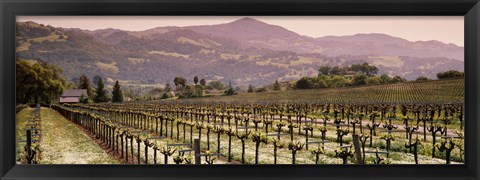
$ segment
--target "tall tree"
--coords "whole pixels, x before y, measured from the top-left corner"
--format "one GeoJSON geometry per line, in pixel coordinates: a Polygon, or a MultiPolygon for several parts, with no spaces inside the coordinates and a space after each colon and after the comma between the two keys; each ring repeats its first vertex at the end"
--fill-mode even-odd
{"type": "Polygon", "coordinates": [[[194,84],[196,85],[197,84],[199,80],[197,76],[194,76],[194,84]]]}
{"type": "Polygon", "coordinates": [[[252,85],[250,84],[248,88],[248,93],[250,93],[254,92],[254,89],[252,85]]]}
{"type": "Polygon", "coordinates": [[[93,84],[96,85],[97,85],[99,80],[103,78],[99,75],[95,75],[92,80],[93,84]]]}
{"type": "Polygon", "coordinates": [[[174,81],[175,87],[176,85],[176,90],[179,90],[177,89],[182,88],[186,86],[186,79],[182,77],[175,77],[174,81]]]}
{"type": "Polygon", "coordinates": [[[97,82],[96,85],[97,86],[96,90],[96,94],[93,100],[98,103],[99,102],[107,102],[108,100],[106,96],[106,94],[104,88],[104,84],[102,78],[100,77],[97,82]]]}
{"type": "Polygon", "coordinates": [[[181,77],[179,77],[179,85],[183,86],[182,87],[182,88],[186,86],[187,82],[187,80],[185,78],[181,77]]]}
{"type": "Polygon", "coordinates": [[[174,80],[174,84],[177,92],[178,88],[179,82],[179,77],[175,77],[174,80]]]}
{"type": "Polygon", "coordinates": [[[200,84],[203,86],[207,85],[206,84],[205,78],[204,80],[203,77],[200,81],[200,84]]]}
{"type": "Polygon", "coordinates": [[[118,80],[117,80],[113,88],[112,93],[112,102],[123,102],[123,93],[121,89],[121,86],[119,84],[118,80]]]}
{"type": "Polygon", "coordinates": [[[88,98],[92,99],[93,97],[93,91],[91,87],[90,81],[88,77],[86,75],[82,74],[79,80],[79,88],[81,89],[85,89],[87,90],[87,94],[88,98]]]}
{"type": "Polygon", "coordinates": [[[276,80],[274,86],[274,88],[273,89],[278,91],[279,89],[280,91],[281,87],[278,81],[279,80],[276,80]]]}

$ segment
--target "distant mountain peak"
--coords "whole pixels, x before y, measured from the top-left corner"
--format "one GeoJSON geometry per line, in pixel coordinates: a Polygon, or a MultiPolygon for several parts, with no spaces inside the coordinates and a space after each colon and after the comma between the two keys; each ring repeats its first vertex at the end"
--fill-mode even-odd
{"type": "Polygon", "coordinates": [[[261,21],[257,20],[253,18],[248,17],[244,17],[244,18],[239,19],[231,22],[227,24],[243,23],[256,23],[268,25],[268,24],[261,21]]]}
{"type": "Polygon", "coordinates": [[[276,25],[268,24],[253,18],[246,17],[224,24],[210,25],[200,26],[196,26],[184,27],[190,29],[191,29],[201,34],[210,34],[219,36],[228,37],[234,39],[248,39],[268,36],[279,37],[289,37],[291,36],[296,37],[301,36],[296,33],[288,30],[283,27],[276,25]]]}

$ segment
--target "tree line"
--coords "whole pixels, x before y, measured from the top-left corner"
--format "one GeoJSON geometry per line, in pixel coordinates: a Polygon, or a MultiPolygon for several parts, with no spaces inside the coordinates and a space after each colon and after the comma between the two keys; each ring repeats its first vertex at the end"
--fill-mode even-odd
{"type": "MultiPolygon", "coordinates": [[[[400,76],[391,76],[387,74],[376,75],[378,74],[378,68],[365,62],[361,64],[354,64],[350,66],[342,67],[335,66],[335,67],[326,66],[322,66],[318,69],[319,73],[316,77],[303,77],[298,80],[294,86],[298,89],[327,88],[345,87],[350,86],[371,85],[386,84],[391,83],[406,82],[407,80],[400,76]]],[[[458,78],[463,78],[465,73],[453,70],[437,73],[437,79],[458,78]]],[[[416,81],[423,81],[430,80],[428,77],[421,76],[416,79],[416,81]]],[[[278,81],[274,84],[277,86],[278,81]]]]}
{"type": "MultiPolygon", "coordinates": [[[[194,76],[193,80],[193,84],[189,85],[187,84],[187,80],[183,77],[176,77],[174,78],[174,82],[176,89],[176,96],[180,98],[182,98],[203,97],[205,94],[205,90],[224,90],[224,95],[232,95],[237,94],[237,90],[232,86],[230,82],[229,82],[228,86],[224,87],[226,86],[220,81],[216,80],[211,81],[207,84],[205,79],[203,79],[203,78],[199,80],[198,76],[194,76]]],[[[170,91],[169,83],[167,83],[166,86],[164,94],[162,95],[162,99],[173,97],[172,93],[168,91],[170,91]]]]}
{"type": "Polygon", "coordinates": [[[407,80],[401,76],[397,76],[391,77],[386,74],[378,75],[378,68],[365,62],[366,63],[360,64],[354,64],[350,66],[342,67],[335,66],[335,67],[326,66],[322,66],[318,69],[319,73],[318,73],[317,77],[303,77],[295,83],[295,87],[298,89],[325,88],[345,87],[349,86],[370,85],[401,82],[405,82],[407,80]]]}
{"type": "Polygon", "coordinates": [[[87,95],[82,95],[80,98],[80,102],[83,103],[89,103],[93,102],[97,103],[104,102],[123,102],[124,100],[123,92],[120,85],[118,79],[116,82],[113,87],[112,91],[111,96],[107,96],[107,90],[105,90],[105,85],[103,81],[103,78],[99,76],[98,75],[94,77],[94,80],[96,87],[94,91],[91,85],[90,80],[86,75],[81,75],[79,79],[78,89],[86,89],[87,91],[87,95]]]}
{"type": "Polygon", "coordinates": [[[33,62],[16,59],[16,104],[35,104],[39,103],[44,104],[48,104],[54,102],[64,90],[66,86],[66,81],[61,75],[63,70],[58,66],[41,61],[33,62]]]}

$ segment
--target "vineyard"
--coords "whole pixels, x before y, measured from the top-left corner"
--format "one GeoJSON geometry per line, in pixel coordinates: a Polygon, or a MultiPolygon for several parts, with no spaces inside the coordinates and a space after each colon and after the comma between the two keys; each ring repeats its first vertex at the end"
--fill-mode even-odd
{"type": "Polygon", "coordinates": [[[263,93],[243,94],[227,97],[217,97],[155,102],[145,102],[51,105],[50,107],[87,132],[109,152],[123,163],[138,164],[456,164],[464,162],[464,151],[463,128],[465,124],[463,98],[463,80],[447,80],[418,83],[402,83],[398,84],[339,89],[271,92],[261,95],[263,93]],[[277,96],[282,93],[289,94],[288,96],[277,96]],[[312,97],[310,102],[303,101],[312,97]]]}
{"type": "Polygon", "coordinates": [[[258,103],[271,102],[320,103],[388,103],[392,104],[399,103],[433,103],[437,104],[448,103],[461,103],[464,99],[464,79],[451,79],[449,80],[440,80],[420,82],[411,82],[391,84],[354,87],[337,88],[302,90],[275,91],[267,92],[241,94],[234,96],[218,96],[205,98],[189,99],[182,99],[183,102],[197,103],[201,102],[212,103],[210,102],[258,103]]]}

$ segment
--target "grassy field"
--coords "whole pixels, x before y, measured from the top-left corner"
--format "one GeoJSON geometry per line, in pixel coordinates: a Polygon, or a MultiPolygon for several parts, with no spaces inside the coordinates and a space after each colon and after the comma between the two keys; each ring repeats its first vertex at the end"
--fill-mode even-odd
{"type": "Polygon", "coordinates": [[[16,161],[18,162],[22,160],[23,153],[25,152],[24,150],[24,146],[27,144],[24,142],[18,142],[26,139],[25,134],[26,133],[25,130],[27,127],[27,120],[29,120],[31,113],[33,109],[31,108],[26,108],[17,113],[16,124],[16,161]]]}
{"type": "Polygon", "coordinates": [[[232,96],[217,96],[201,98],[186,99],[180,100],[187,102],[311,102],[348,103],[435,103],[442,103],[463,102],[464,98],[464,79],[452,79],[450,80],[439,80],[420,82],[411,82],[391,84],[353,87],[320,89],[298,90],[268,91],[269,92],[245,93],[232,96]]]}
{"type": "MultiPolygon", "coordinates": [[[[41,142],[42,160],[38,163],[43,164],[118,164],[119,162],[110,156],[79,128],[73,123],[69,121],[52,109],[43,108],[41,109],[42,123],[42,132],[43,138],[41,142]]],[[[25,129],[26,120],[28,120],[32,109],[28,108],[21,111],[17,114],[17,137],[23,137],[24,135],[23,129],[25,129]]],[[[17,144],[17,152],[19,152],[19,148],[22,144],[17,144]]]]}

